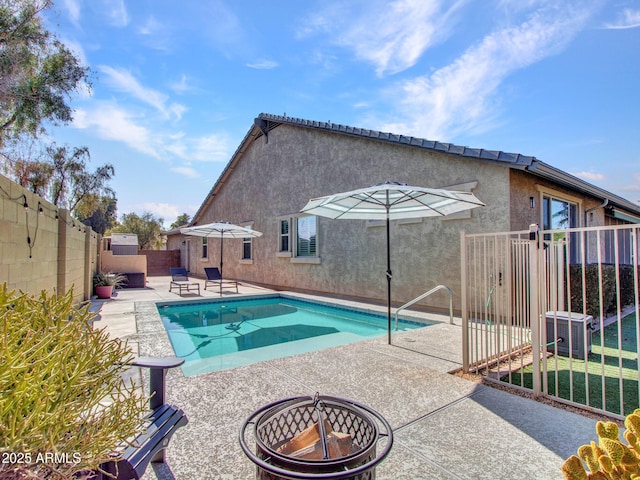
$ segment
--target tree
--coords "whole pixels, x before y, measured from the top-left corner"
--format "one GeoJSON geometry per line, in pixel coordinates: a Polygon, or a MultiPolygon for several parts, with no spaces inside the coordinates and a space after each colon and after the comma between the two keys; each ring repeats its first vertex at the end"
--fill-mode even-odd
{"type": "Polygon", "coordinates": [[[44,28],[40,14],[53,6],[53,0],[2,0],[0,9],[0,147],[9,138],[25,134],[36,136],[43,131],[43,122],[48,121],[54,124],[65,124],[72,120],[72,110],[67,102],[71,94],[84,84],[89,85],[89,69],[81,64],[80,60],[50,32],[44,28]]]}
{"type": "Polygon", "coordinates": [[[103,234],[108,230],[118,224],[117,219],[117,199],[113,197],[91,194],[84,197],[75,210],[75,216],[83,223],[91,227],[96,233],[103,234]]]}
{"type": "Polygon", "coordinates": [[[173,222],[170,226],[171,229],[173,229],[189,224],[191,217],[187,213],[183,213],[177,217],[176,221],[173,222]]]}
{"type": "Polygon", "coordinates": [[[97,195],[114,197],[114,193],[106,184],[113,176],[115,172],[114,167],[110,164],[106,164],[97,168],[93,173],[87,171],[86,162],[90,155],[87,147],[74,147],[71,152],[67,146],[59,147],[54,143],[47,148],[47,152],[51,160],[53,168],[51,187],[51,200],[57,207],[65,207],[74,212],[82,200],[88,195],[97,195]]]}
{"type": "Polygon", "coordinates": [[[53,0],[0,0],[0,158],[3,164],[3,170],[24,187],[52,201],[56,206],[66,208],[73,213],[88,195],[105,196],[116,199],[114,193],[106,184],[114,175],[113,165],[105,164],[90,173],[85,166],[90,154],[86,147],[59,147],[54,143],[44,149],[40,143],[39,136],[45,130],[45,124],[65,124],[71,121],[73,111],[68,103],[73,93],[83,86],[90,87],[89,76],[90,71],[54,34],[45,28],[42,18],[43,12],[53,7],[53,0]],[[34,153],[34,145],[39,147],[34,153]]]}
{"type": "Polygon", "coordinates": [[[58,207],[70,210],[75,216],[81,220],[90,216],[93,212],[86,209],[91,205],[98,206],[98,199],[103,196],[115,200],[115,195],[113,191],[106,183],[116,174],[114,168],[110,163],[99,167],[93,172],[87,170],[87,161],[90,157],[88,147],[78,147],[58,146],[55,142],[46,147],[44,155],[40,154],[34,155],[32,149],[25,154],[20,142],[11,142],[11,147],[4,152],[5,164],[4,171],[15,179],[17,183],[35,193],[49,200],[58,207]],[[76,211],[81,204],[83,208],[81,212],[76,211]],[[26,157],[36,157],[36,160],[31,160],[26,157]],[[10,155],[13,159],[9,160],[10,155]]]}
{"type": "Polygon", "coordinates": [[[156,217],[151,212],[143,212],[140,216],[135,213],[124,214],[121,223],[115,227],[111,229],[109,233],[130,233],[138,235],[139,249],[159,249],[163,243],[161,236],[164,221],[162,218],[156,217]]]}
{"type": "Polygon", "coordinates": [[[13,172],[16,177],[17,183],[34,193],[47,198],[47,190],[53,174],[53,168],[49,163],[40,161],[34,161],[18,160],[14,163],[13,172]]]}
{"type": "Polygon", "coordinates": [[[49,192],[48,188],[53,173],[53,169],[49,162],[45,159],[41,144],[34,137],[28,138],[13,138],[4,142],[0,151],[0,160],[2,163],[2,170],[4,174],[10,177],[19,184],[34,193],[46,198],[49,192]]]}

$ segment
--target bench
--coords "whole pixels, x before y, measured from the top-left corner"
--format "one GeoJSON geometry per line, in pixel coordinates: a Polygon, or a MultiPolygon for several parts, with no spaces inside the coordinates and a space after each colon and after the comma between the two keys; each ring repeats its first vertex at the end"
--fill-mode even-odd
{"type": "Polygon", "coordinates": [[[184,364],[184,359],[172,357],[138,357],[131,365],[150,369],[150,391],[152,395],[150,399],[150,406],[151,412],[147,418],[150,422],[146,429],[140,434],[125,448],[121,458],[116,461],[112,461],[101,464],[100,468],[113,476],[102,473],[97,477],[101,480],[113,479],[122,480],[140,479],[150,463],[162,463],[165,459],[164,452],[172,436],[178,428],[187,424],[188,420],[183,411],[175,406],[165,404],[165,378],[167,370],[184,364]]]}

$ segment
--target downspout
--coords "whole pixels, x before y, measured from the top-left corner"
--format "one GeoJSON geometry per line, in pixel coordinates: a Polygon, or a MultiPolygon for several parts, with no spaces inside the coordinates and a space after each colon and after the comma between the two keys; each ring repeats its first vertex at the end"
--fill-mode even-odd
{"type": "Polygon", "coordinates": [[[585,222],[584,227],[590,226],[588,224],[588,214],[598,209],[603,208],[607,206],[609,202],[608,198],[605,198],[602,204],[596,206],[589,209],[585,210],[584,214],[585,216],[585,222]]]}

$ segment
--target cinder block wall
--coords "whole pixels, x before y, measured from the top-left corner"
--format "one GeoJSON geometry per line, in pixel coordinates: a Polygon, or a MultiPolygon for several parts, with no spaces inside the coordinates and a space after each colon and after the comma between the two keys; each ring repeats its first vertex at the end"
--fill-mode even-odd
{"type": "Polygon", "coordinates": [[[152,276],[165,276],[169,275],[170,269],[172,267],[180,267],[180,250],[140,250],[139,255],[145,255],[147,260],[147,275],[152,276]]]}
{"type": "Polygon", "coordinates": [[[13,289],[37,295],[43,290],[63,294],[73,287],[75,301],[88,300],[92,293],[92,277],[97,265],[97,253],[99,237],[92,229],[72,218],[68,211],[60,209],[5,177],[0,175],[0,283],[7,283],[9,290],[13,289]]]}

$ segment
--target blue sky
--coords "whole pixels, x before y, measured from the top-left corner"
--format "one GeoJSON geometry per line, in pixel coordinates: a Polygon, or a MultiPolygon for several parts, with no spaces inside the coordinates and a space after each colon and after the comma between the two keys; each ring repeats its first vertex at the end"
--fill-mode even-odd
{"type": "Polygon", "coordinates": [[[48,26],[93,70],[91,92],[83,88],[73,99],[74,123],[49,131],[57,143],[90,147],[92,169],[109,161],[117,172],[111,185],[117,193],[119,214],[148,211],[164,218],[167,226],[181,213],[194,214],[258,114],[262,112],[373,129],[473,147],[530,155],[634,202],[640,201],[640,0],[389,0],[277,0],[270,2],[219,0],[55,0],[55,10],[47,14],[48,26]]]}

